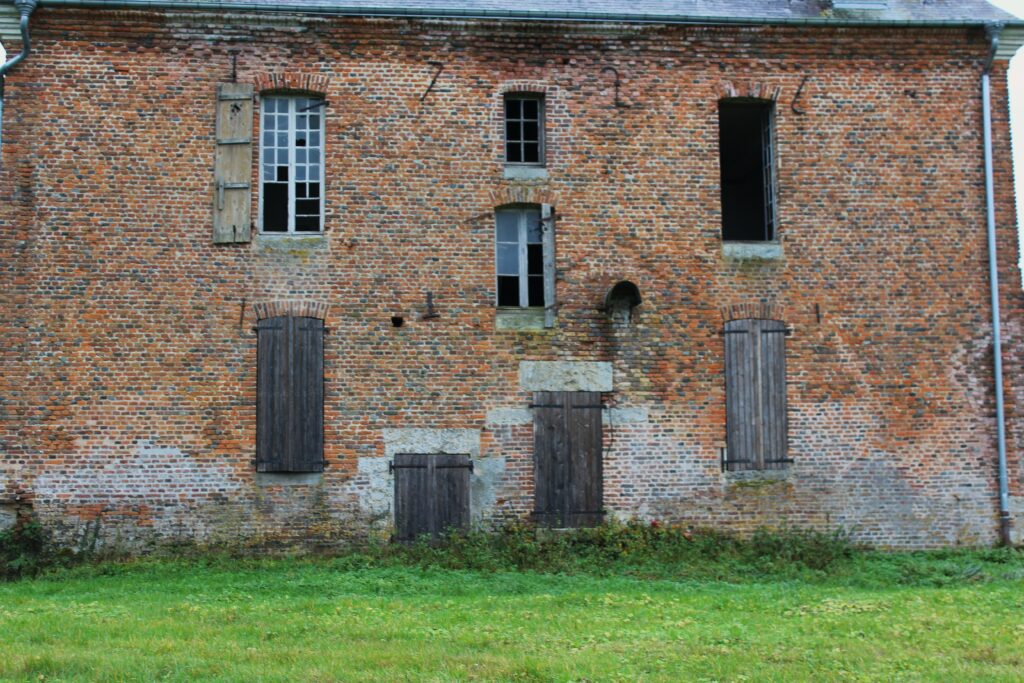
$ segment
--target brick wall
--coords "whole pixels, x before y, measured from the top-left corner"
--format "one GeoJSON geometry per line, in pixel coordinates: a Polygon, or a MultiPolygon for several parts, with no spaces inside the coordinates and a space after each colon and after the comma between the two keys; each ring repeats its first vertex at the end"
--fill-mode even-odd
{"type": "MultiPolygon", "coordinates": [[[[187,13],[106,12],[101,15],[43,8],[33,17],[34,54],[8,77],[0,192],[0,482],[8,499],[21,496],[69,542],[140,543],[154,538],[330,540],[388,522],[384,428],[479,429],[486,520],[526,515],[532,507],[532,432],[528,423],[488,420],[489,410],[526,408],[531,398],[517,380],[522,360],[609,361],[615,372],[608,403],[646,418],[605,426],[605,501],[612,513],[745,531],[761,526],[845,527],[867,542],[910,547],[989,543],[996,538],[996,472],[979,80],[987,45],[981,31],[588,26],[306,18],[248,20],[187,13]],[[233,54],[239,82],[312,88],[326,95],[326,231],[323,238],[215,246],[210,239],[216,85],[231,79],[233,54]],[[326,473],[314,483],[258,482],[255,473],[255,316],[283,302],[326,312],[326,473]],[[794,329],[788,344],[791,467],[781,477],[751,480],[720,473],[725,428],[722,324],[731,309],[768,306],[794,329]],[[764,261],[725,259],[719,234],[717,99],[732,94],[777,98],[778,209],[784,258],[764,261]],[[558,326],[546,331],[495,330],[492,209],[514,197],[553,203],[557,211],[558,326]],[[527,87],[547,93],[548,179],[525,182],[502,178],[501,93],[527,87]],[[638,284],[644,301],[630,327],[614,326],[600,309],[608,288],[623,278],[638,284]],[[430,290],[440,318],[420,320],[430,290]]],[[[997,186],[1012,493],[1024,497],[1020,292],[1004,65],[994,75],[997,186]]]]}

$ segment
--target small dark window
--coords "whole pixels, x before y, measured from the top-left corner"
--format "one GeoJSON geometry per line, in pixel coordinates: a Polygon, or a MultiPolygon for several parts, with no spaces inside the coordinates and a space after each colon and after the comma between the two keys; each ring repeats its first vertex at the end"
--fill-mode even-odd
{"type": "Polygon", "coordinates": [[[323,356],[323,320],[309,317],[280,316],[259,321],[257,328],[257,472],[323,472],[323,385],[324,379],[323,356]]]}
{"type": "Polygon", "coordinates": [[[725,340],[726,404],[727,449],[724,463],[729,470],[764,469],[778,469],[788,464],[785,343],[786,327],[782,321],[758,319],[740,319],[726,323],[724,332],[725,340]]]}
{"type": "Polygon", "coordinates": [[[719,102],[719,114],[722,226],[722,239],[728,241],[771,241],[775,239],[776,226],[773,139],[773,102],[767,101],[735,100],[727,99],[719,102]]]}
{"type": "Polygon", "coordinates": [[[531,94],[506,95],[505,102],[505,161],[509,164],[521,164],[544,165],[544,100],[542,96],[531,94]]]}

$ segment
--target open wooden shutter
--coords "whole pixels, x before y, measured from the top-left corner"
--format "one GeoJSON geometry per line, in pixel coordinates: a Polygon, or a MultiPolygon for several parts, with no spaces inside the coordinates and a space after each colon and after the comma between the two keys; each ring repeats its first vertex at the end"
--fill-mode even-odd
{"type": "Polygon", "coordinates": [[[215,243],[246,242],[250,240],[250,222],[252,155],[253,84],[233,83],[223,83],[218,86],[217,95],[215,168],[214,176],[213,239],[215,243]]]}
{"type": "Polygon", "coordinates": [[[743,319],[728,322],[725,327],[726,410],[727,430],[727,462],[731,470],[770,468],[783,465],[787,458],[787,430],[785,368],[785,323],[773,320],[743,319]]]}
{"type": "Polygon", "coordinates": [[[261,320],[257,326],[257,472],[323,472],[323,321],[316,318],[281,316],[261,320]]]}
{"type": "Polygon", "coordinates": [[[548,328],[554,327],[556,311],[555,226],[555,214],[552,206],[548,204],[542,204],[541,213],[544,289],[544,295],[545,317],[544,326],[548,328]]]}
{"type": "Polygon", "coordinates": [[[396,455],[391,465],[395,476],[395,540],[408,541],[426,534],[436,537],[450,529],[468,527],[470,520],[469,477],[473,467],[467,454],[411,454],[405,453],[396,455]]]}
{"type": "Polygon", "coordinates": [[[561,528],[599,525],[603,518],[602,425],[602,411],[599,392],[537,392],[534,397],[535,481],[535,505],[534,516],[538,524],[561,528]]]}

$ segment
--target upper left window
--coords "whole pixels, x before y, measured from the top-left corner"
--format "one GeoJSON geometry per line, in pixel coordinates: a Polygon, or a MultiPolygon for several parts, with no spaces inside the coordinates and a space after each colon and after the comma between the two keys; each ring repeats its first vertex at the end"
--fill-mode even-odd
{"type": "Polygon", "coordinates": [[[323,133],[325,101],[319,98],[275,96],[262,97],[260,163],[260,225],[263,233],[317,233],[323,230],[323,197],[324,157],[323,133]]]}

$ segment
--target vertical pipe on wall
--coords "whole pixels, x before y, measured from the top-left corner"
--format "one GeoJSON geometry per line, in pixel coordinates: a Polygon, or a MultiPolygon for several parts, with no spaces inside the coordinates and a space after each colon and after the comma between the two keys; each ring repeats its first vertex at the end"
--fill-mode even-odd
{"type": "Polygon", "coordinates": [[[19,54],[0,65],[0,144],[2,144],[2,130],[4,95],[4,75],[12,68],[27,57],[30,51],[29,19],[37,4],[37,0],[15,0],[15,5],[20,14],[20,29],[22,44],[19,54]]]}
{"type": "Polygon", "coordinates": [[[1002,26],[997,24],[987,27],[991,48],[982,76],[982,94],[984,161],[990,288],[992,315],[994,370],[998,446],[999,526],[999,535],[1001,543],[1009,545],[1011,541],[1006,446],[1004,400],[1001,349],[1001,332],[994,193],[994,179],[992,145],[991,99],[990,71],[995,55],[1002,26]]]}

